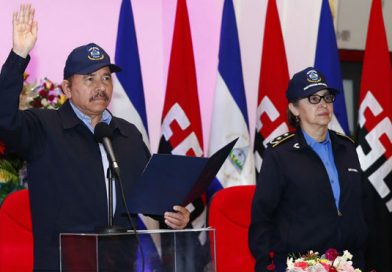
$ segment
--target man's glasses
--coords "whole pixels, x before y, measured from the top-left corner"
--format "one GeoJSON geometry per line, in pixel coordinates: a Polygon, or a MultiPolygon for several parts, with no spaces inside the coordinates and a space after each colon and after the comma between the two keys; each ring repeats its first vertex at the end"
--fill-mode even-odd
{"type": "Polygon", "coordinates": [[[332,103],[334,102],[336,97],[335,94],[328,94],[321,96],[323,95],[321,95],[314,94],[307,97],[309,102],[312,104],[317,104],[321,102],[321,99],[325,99],[323,100],[327,103],[332,103]]]}

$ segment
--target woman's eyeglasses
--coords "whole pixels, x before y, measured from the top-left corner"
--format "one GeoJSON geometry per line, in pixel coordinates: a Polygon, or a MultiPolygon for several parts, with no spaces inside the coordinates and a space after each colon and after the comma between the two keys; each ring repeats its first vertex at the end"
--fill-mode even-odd
{"type": "Polygon", "coordinates": [[[321,99],[325,99],[323,100],[327,103],[332,103],[334,102],[336,97],[335,94],[327,94],[322,96],[322,95],[313,94],[307,97],[309,102],[312,104],[317,104],[321,102],[321,99]]]}

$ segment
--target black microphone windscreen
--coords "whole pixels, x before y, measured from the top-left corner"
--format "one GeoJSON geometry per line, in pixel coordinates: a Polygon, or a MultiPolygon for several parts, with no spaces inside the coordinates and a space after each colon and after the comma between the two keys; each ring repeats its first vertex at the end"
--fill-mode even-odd
{"type": "Polygon", "coordinates": [[[96,138],[99,142],[102,142],[103,138],[107,137],[107,138],[111,139],[113,134],[113,132],[109,125],[103,122],[99,122],[95,127],[94,132],[94,134],[96,138]]]}

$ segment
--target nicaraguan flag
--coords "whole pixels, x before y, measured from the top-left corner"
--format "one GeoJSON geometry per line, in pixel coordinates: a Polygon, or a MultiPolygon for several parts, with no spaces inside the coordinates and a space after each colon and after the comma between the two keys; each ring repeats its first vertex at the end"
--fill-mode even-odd
{"type": "Polygon", "coordinates": [[[328,0],[322,0],[316,48],[314,66],[322,72],[326,78],[329,86],[340,90],[340,93],[338,94],[334,103],[334,115],[329,126],[333,130],[345,133],[346,135],[350,135],[348,124],[347,114],[344,94],[343,89],[343,84],[336,39],[332,16],[328,0]]]}
{"type": "Polygon", "coordinates": [[[111,106],[111,110],[114,115],[122,118],[134,124],[140,131],[147,146],[149,146],[147,119],[141,69],[135,28],[130,0],[123,0],[121,5],[117,37],[115,57],[115,63],[122,68],[122,72],[115,74],[117,80],[114,80],[114,90],[111,106]]]}
{"type": "MultiPolygon", "coordinates": [[[[130,0],[123,0],[121,5],[117,37],[115,57],[115,63],[122,68],[121,72],[116,74],[114,80],[114,89],[111,110],[114,115],[123,118],[136,126],[141,133],[146,146],[149,147],[148,128],[141,69],[132,9],[130,0]]],[[[144,254],[145,266],[145,271],[155,271],[160,265],[161,242],[158,235],[151,236],[147,235],[141,235],[140,238],[144,254]]],[[[143,215],[138,215],[137,229],[159,229],[159,223],[151,218],[143,215]]],[[[137,259],[137,271],[141,271],[142,263],[139,249],[137,259]]]]}
{"type": "Polygon", "coordinates": [[[234,148],[218,173],[217,177],[209,189],[209,196],[222,188],[236,185],[255,184],[255,173],[253,157],[253,151],[250,144],[250,139],[248,121],[247,105],[242,72],[240,48],[234,8],[232,0],[225,0],[223,10],[220,40],[218,73],[213,112],[211,132],[208,154],[211,155],[228,143],[237,138],[239,139],[234,148]]]}

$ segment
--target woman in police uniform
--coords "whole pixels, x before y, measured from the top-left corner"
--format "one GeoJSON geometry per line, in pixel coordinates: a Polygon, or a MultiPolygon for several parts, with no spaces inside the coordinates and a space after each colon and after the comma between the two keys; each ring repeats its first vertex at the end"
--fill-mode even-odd
{"type": "Polygon", "coordinates": [[[339,251],[348,250],[354,255],[354,266],[363,267],[363,251],[366,235],[366,226],[362,209],[363,185],[361,170],[354,144],[350,138],[328,129],[333,113],[333,103],[338,90],[328,87],[324,76],[314,68],[310,67],[295,74],[289,83],[286,94],[289,104],[288,116],[290,125],[295,128],[295,133],[287,133],[275,139],[265,151],[260,175],[258,179],[252,208],[251,223],[249,231],[249,247],[256,260],[255,271],[268,271],[267,267],[272,261],[270,256],[274,256],[276,271],[284,271],[287,257],[291,254],[303,254],[310,250],[324,253],[329,247],[339,251]]]}

